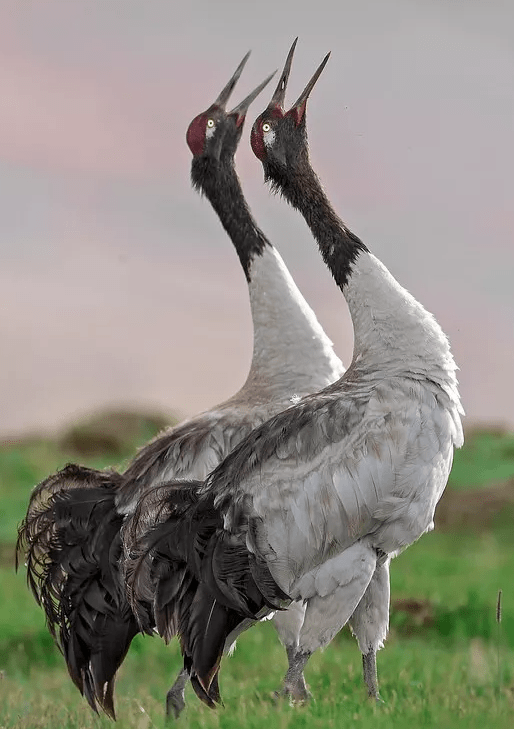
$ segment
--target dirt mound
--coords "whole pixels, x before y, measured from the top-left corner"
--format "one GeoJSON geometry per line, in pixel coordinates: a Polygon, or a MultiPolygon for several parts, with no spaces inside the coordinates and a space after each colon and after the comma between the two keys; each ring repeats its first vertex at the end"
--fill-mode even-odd
{"type": "Polygon", "coordinates": [[[98,455],[121,456],[151,439],[166,427],[178,422],[175,418],[157,413],[146,413],[119,410],[121,411],[104,411],[88,417],[67,429],[59,439],[60,448],[77,455],[89,457],[98,455]]]}
{"type": "MultiPolygon", "coordinates": [[[[403,614],[402,625],[404,633],[415,632],[415,629],[433,626],[435,617],[435,609],[433,604],[429,599],[407,598],[398,598],[391,601],[391,613],[399,614],[403,614]]],[[[396,619],[396,623],[400,622],[396,619]]]]}
{"type": "Polygon", "coordinates": [[[458,491],[446,489],[436,511],[435,523],[438,530],[450,530],[460,528],[489,529],[498,517],[514,511],[514,478],[505,482],[474,490],[458,491]]]}

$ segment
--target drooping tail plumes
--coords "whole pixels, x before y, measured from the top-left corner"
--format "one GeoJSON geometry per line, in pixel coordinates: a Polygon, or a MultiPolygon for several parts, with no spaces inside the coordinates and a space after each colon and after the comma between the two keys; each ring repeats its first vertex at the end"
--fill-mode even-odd
{"type": "MultiPolygon", "coordinates": [[[[160,635],[168,642],[178,633],[177,607],[186,597],[191,580],[200,572],[205,536],[201,533],[193,533],[191,527],[194,512],[199,500],[198,491],[203,482],[180,482],[162,484],[148,491],[141,499],[130,523],[130,532],[127,536],[132,548],[126,563],[127,590],[133,611],[138,617],[141,628],[146,632],[151,631],[155,624],[160,635]],[[148,614],[147,605],[150,601],[152,606],[152,616],[148,614]],[[148,513],[152,513],[152,520],[148,520],[148,513]]],[[[219,522],[206,519],[202,527],[205,534],[212,532],[219,522]]]]}
{"type": "Polygon", "coordinates": [[[119,564],[122,548],[120,531],[124,517],[116,512],[115,497],[123,478],[117,472],[101,472],[71,464],[38,485],[32,494],[27,514],[19,530],[17,553],[24,552],[27,568],[27,580],[37,601],[44,609],[48,627],[65,658],[70,677],[95,712],[98,704],[110,717],[115,718],[113,695],[115,674],[139,628],[126,597],[119,564]]]}
{"type": "Polygon", "coordinates": [[[220,663],[224,650],[242,630],[271,612],[283,607],[291,600],[274,581],[264,562],[260,562],[247,548],[244,536],[231,535],[223,530],[223,514],[215,505],[214,493],[205,492],[205,485],[199,482],[179,482],[175,484],[163,484],[147,496],[154,501],[161,499],[161,514],[167,514],[166,519],[147,532],[139,541],[137,552],[127,573],[127,580],[134,611],[140,614],[138,600],[145,604],[149,596],[153,595],[153,614],[158,631],[167,640],[179,635],[185,667],[190,673],[193,687],[201,700],[211,707],[221,702],[217,680],[220,663]]]}

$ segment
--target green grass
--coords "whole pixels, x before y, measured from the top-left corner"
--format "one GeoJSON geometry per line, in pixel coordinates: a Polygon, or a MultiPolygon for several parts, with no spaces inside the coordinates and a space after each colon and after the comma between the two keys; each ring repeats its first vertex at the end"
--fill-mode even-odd
{"type": "MultiPolygon", "coordinates": [[[[294,708],[272,699],[285,670],[285,657],[270,624],[258,625],[241,638],[234,656],[224,662],[220,682],[226,707],[214,712],[203,706],[189,690],[187,711],[179,724],[190,727],[252,728],[353,727],[357,729],[413,729],[418,727],[511,728],[514,706],[514,532],[509,516],[494,522],[493,528],[430,533],[395,559],[391,569],[393,602],[403,598],[415,599],[421,606],[420,613],[392,609],[390,636],[378,659],[384,705],[376,706],[365,700],[357,645],[345,629],[324,652],[313,656],[305,673],[315,700],[307,706],[294,708]],[[498,676],[498,626],[495,620],[497,591],[503,589],[503,616],[500,639],[501,682],[498,676]]],[[[26,587],[24,572],[14,574],[12,555],[17,525],[23,516],[31,487],[47,474],[77,457],[49,441],[33,440],[0,449],[0,729],[28,729],[52,727],[96,729],[113,725],[106,717],[96,717],[70,681],[62,657],[53,644],[44,623],[43,615],[26,587]]],[[[163,709],[164,696],[181,662],[176,644],[166,647],[159,638],[137,637],[120,671],[116,694],[118,725],[124,728],[147,729],[164,726],[163,709]]],[[[475,431],[457,457],[450,488],[465,491],[466,487],[482,486],[514,476],[514,436],[475,431]]],[[[121,458],[105,456],[80,460],[94,466],[113,465],[121,458]]]]}
{"type": "MultiPolygon", "coordinates": [[[[325,652],[312,657],[305,676],[316,699],[305,707],[292,708],[285,702],[274,703],[273,694],[285,669],[284,655],[269,624],[257,627],[241,638],[234,656],[226,661],[221,681],[226,707],[213,712],[201,705],[189,689],[187,710],[180,724],[190,727],[222,727],[228,729],[274,727],[399,727],[507,727],[511,726],[513,708],[511,652],[503,650],[503,687],[498,696],[495,645],[481,639],[443,641],[436,638],[402,638],[393,633],[378,659],[385,705],[376,706],[365,700],[360,671],[360,656],[355,643],[345,634],[339,635],[325,652]]],[[[0,709],[0,727],[106,727],[111,724],[107,718],[95,718],[62,669],[39,665],[35,662],[28,674],[6,671],[2,684],[4,700],[0,709]]],[[[117,711],[120,727],[163,727],[163,699],[180,661],[176,647],[166,649],[157,639],[146,638],[134,647],[121,670],[117,686],[117,711]]]]}
{"type": "Polygon", "coordinates": [[[465,446],[455,453],[454,464],[450,478],[450,488],[467,489],[474,487],[486,486],[494,482],[504,481],[510,478],[514,478],[514,434],[498,431],[475,428],[465,432],[465,446]]]}

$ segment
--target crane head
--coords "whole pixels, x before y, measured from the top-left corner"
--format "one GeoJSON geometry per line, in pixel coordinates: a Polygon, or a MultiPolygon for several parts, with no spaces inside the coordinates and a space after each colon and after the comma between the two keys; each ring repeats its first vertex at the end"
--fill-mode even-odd
{"type": "Polygon", "coordinates": [[[274,74],[272,74],[266,79],[239,104],[230,112],[226,112],[226,105],[248,59],[250,52],[248,52],[243,59],[232,76],[215,101],[208,109],[195,117],[188,127],[186,138],[187,143],[194,157],[209,157],[218,162],[222,156],[233,157],[242,133],[243,125],[248,108],[252,102],[272,78],[274,74]]]}
{"type": "Polygon", "coordinates": [[[290,168],[294,169],[300,162],[308,157],[307,135],[306,131],[305,116],[307,101],[314,86],[329,59],[330,53],[326,55],[322,62],[293,106],[287,112],[284,108],[285,95],[295,48],[298,39],[295,39],[288,54],[284,67],[277,86],[270,103],[264,112],[256,119],[251,132],[251,145],[254,153],[263,163],[266,179],[273,177],[270,173],[272,168],[290,168]]]}

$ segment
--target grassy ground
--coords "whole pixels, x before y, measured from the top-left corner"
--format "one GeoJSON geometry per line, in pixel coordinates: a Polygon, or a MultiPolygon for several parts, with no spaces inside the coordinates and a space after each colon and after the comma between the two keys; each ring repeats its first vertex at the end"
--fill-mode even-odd
{"type": "MultiPolygon", "coordinates": [[[[291,707],[272,698],[285,670],[285,658],[270,624],[255,627],[241,638],[234,656],[226,660],[220,680],[226,707],[212,713],[189,692],[189,706],[180,723],[192,728],[330,727],[381,728],[446,727],[511,728],[514,714],[514,560],[513,506],[509,499],[493,501],[481,523],[481,501],[501,482],[503,496],[510,493],[507,481],[514,478],[514,435],[475,430],[457,455],[448,494],[452,507],[440,506],[444,530],[426,535],[393,562],[391,634],[378,659],[384,705],[374,706],[365,700],[360,671],[360,653],[345,629],[324,652],[312,657],[305,675],[315,698],[307,707],[291,707]],[[503,619],[500,627],[495,620],[497,589],[503,589],[503,619]],[[464,516],[455,523],[454,512],[461,504],[464,516]],[[478,513],[469,517],[469,502],[478,513]]],[[[106,717],[95,717],[72,684],[45,627],[42,614],[26,587],[23,573],[14,575],[13,550],[17,525],[24,513],[30,488],[50,472],[74,459],[95,466],[120,464],[137,444],[123,444],[115,455],[98,454],[86,457],[71,450],[70,438],[59,443],[34,439],[0,447],[0,728],[32,729],[38,727],[100,728],[112,724],[106,717]]],[[[159,638],[137,638],[120,672],[117,688],[118,725],[129,728],[144,729],[163,726],[163,699],[181,660],[175,645],[166,648],[159,638]]]]}

